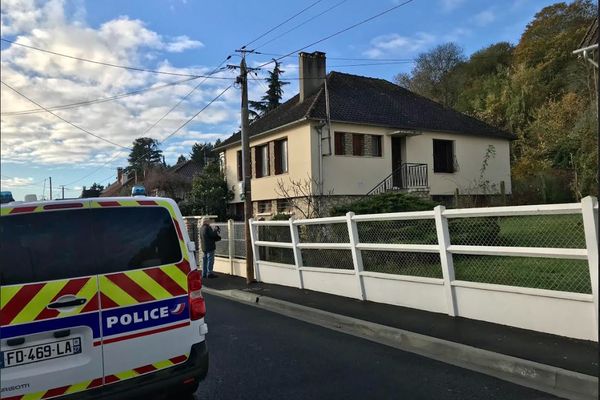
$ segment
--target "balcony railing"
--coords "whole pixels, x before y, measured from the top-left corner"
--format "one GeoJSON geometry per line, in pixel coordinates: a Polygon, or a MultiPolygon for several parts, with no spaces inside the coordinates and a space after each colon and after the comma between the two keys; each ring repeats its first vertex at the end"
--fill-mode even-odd
{"type": "Polygon", "coordinates": [[[380,182],[366,194],[368,195],[384,193],[388,191],[413,190],[428,190],[428,171],[427,164],[417,163],[404,163],[380,182]]]}

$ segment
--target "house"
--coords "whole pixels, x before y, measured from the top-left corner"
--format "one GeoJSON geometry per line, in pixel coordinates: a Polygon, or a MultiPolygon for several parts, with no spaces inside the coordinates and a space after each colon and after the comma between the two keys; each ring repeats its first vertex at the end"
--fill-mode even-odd
{"type": "MultiPolygon", "coordinates": [[[[385,80],[332,71],[326,75],[326,58],[323,52],[299,53],[299,93],[275,109],[253,122],[249,128],[252,165],[251,189],[255,215],[266,216],[289,210],[289,197],[281,196],[281,185],[307,180],[314,195],[331,194],[332,199],[343,199],[392,190],[420,193],[439,200],[451,201],[457,189],[462,193],[481,195],[499,193],[502,186],[507,194],[511,193],[510,142],[516,137],[476,119],[448,108],[385,80]]],[[[241,193],[242,167],[240,133],[235,133],[216,148],[221,152],[227,179],[234,192],[231,211],[237,214],[243,213],[241,193]]]]}
{"type": "Polygon", "coordinates": [[[141,178],[134,172],[127,173],[123,168],[117,168],[117,180],[106,188],[100,196],[105,197],[124,195],[129,195],[133,186],[138,184],[145,186],[147,193],[156,196],[173,198],[177,201],[185,199],[190,191],[192,186],[193,179],[201,173],[203,168],[198,162],[188,160],[166,169],[162,167],[148,168],[141,178]]]}

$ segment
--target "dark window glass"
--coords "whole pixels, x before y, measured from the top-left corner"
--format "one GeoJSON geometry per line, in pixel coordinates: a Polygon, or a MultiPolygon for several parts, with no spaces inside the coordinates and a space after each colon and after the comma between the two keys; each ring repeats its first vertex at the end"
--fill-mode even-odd
{"type": "Polygon", "coordinates": [[[275,174],[280,174],[288,172],[288,143],[286,138],[282,140],[278,140],[274,142],[275,174]]]}
{"type": "Polygon", "coordinates": [[[375,157],[381,157],[382,155],[382,136],[374,135],[371,136],[372,144],[372,156],[375,157]]]}
{"type": "Polygon", "coordinates": [[[454,145],[453,141],[445,140],[437,140],[433,139],[434,172],[449,173],[454,173],[454,145]]]}
{"type": "Polygon", "coordinates": [[[177,235],[170,215],[166,209],[159,207],[142,207],[130,208],[121,208],[48,212],[0,217],[0,284],[5,285],[52,280],[92,275],[149,267],[177,262],[182,258],[177,235]]]}

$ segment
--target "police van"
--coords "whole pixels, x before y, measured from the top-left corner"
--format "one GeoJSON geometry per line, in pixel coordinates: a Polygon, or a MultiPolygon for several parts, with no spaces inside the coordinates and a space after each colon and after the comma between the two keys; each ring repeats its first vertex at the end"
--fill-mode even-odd
{"type": "Polygon", "coordinates": [[[204,321],[206,310],[201,291],[201,275],[197,268],[193,252],[195,244],[189,240],[178,206],[170,199],[146,197],[119,197],[9,204],[1,206],[0,231],[0,398],[7,400],[26,399],[120,399],[164,393],[178,399],[180,393],[193,393],[208,371],[208,355],[205,339],[207,327],[204,321]]]}

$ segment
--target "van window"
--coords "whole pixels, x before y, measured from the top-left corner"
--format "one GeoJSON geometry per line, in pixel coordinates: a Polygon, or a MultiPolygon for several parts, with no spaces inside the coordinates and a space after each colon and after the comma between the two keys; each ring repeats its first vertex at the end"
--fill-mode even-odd
{"type": "Polygon", "coordinates": [[[178,238],[170,215],[166,209],[159,207],[124,207],[103,209],[59,211],[9,216],[0,218],[0,284],[5,285],[53,280],[123,271],[130,269],[143,268],[178,262],[182,258],[178,238]]]}

